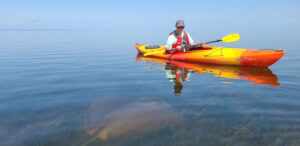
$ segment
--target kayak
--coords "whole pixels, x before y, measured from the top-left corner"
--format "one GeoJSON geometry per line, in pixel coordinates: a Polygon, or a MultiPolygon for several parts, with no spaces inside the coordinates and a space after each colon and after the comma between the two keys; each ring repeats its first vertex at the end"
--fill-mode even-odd
{"type": "Polygon", "coordinates": [[[151,47],[151,45],[137,44],[136,45],[137,50],[140,54],[144,54],[152,52],[157,52],[148,56],[162,58],[172,60],[177,60],[182,61],[202,63],[217,64],[232,65],[249,66],[268,67],[276,62],[285,54],[285,50],[261,50],[249,49],[233,48],[223,47],[205,46],[193,49],[189,51],[183,52],[168,53],[164,52],[166,46],[156,46],[156,48],[151,47]]]}
{"type": "MultiPolygon", "coordinates": [[[[174,60],[170,60],[154,57],[150,57],[141,55],[137,55],[136,60],[136,61],[140,62],[141,61],[151,63],[158,63],[162,64],[163,68],[159,68],[159,70],[166,70],[171,68],[173,70],[190,70],[194,72],[192,73],[198,73],[202,74],[203,73],[207,73],[211,74],[215,77],[216,77],[222,78],[222,82],[225,79],[234,79],[245,80],[249,81],[249,84],[260,84],[273,86],[277,87],[281,85],[280,84],[277,77],[269,68],[265,67],[249,67],[245,66],[225,65],[206,64],[200,63],[194,63],[178,61],[174,60]]],[[[235,80],[230,80],[230,82],[225,82],[226,80],[222,83],[233,83],[234,81],[235,80]]],[[[146,67],[149,69],[156,69],[153,67],[146,67]]]]}

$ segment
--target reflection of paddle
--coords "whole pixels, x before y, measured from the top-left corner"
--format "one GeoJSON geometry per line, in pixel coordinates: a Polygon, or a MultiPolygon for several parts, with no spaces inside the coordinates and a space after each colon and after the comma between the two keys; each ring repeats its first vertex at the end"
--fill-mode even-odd
{"type": "MultiPolygon", "coordinates": [[[[219,42],[233,42],[238,41],[240,37],[239,34],[231,34],[229,35],[228,35],[219,40],[212,41],[208,42],[205,42],[204,44],[207,44],[219,42]]],[[[166,50],[163,50],[159,51],[155,51],[147,53],[144,54],[144,56],[152,55],[153,54],[164,53],[165,51],[166,50]]],[[[198,44],[191,46],[187,46],[193,48],[197,48],[197,46],[202,45],[203,45],[203,43],[200,44],[198,44]]]]}

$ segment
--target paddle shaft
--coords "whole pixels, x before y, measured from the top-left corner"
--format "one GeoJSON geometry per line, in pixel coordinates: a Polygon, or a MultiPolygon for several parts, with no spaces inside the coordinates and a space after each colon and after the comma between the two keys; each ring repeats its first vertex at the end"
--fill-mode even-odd
{"type": "Polygon", "coordinates": [[[205,42],[205,44],[208,44],[218,42],[223,41],[221,40],[214,40],[216,41],[205,42]]]}
{"type": "MultiPolygon", "coordinates": [[[[161,51],[151,52],[144,54],[144,56],[153,55],[151,54],[161,53],[165,52],[165,50],[161,51]]],[[[223,41],[221,40],[214,40],[216,41],[205,42],[205,44],[208,44],[223,41]]],[[[192,46],[186,46],[185,48],[189,47],[192,48],[198,48],[197,45],[202,45],[202,42],[201,44],[197,44],[192,46]]],[[[178,49],[175,48],[168,51],[174,51],[178,49]]]]}
{"type": "MultiPolygon", "coordinates": [[[[217,42],[221,42],[223,40],[217,40],[213,41],[205,42],[205,44],[216,43],[217,42]]],[[[202,45],[202,42],[201,44],[197,44],[192,46],[188,46],[191,47],[199,45],[202,45]]]]}
{"type": "MultiPolygon", "coordinates": [[[[183,48],[189,48],[187,47],[194,48],[199,48],[196,46],[201,45],[203,45],[203,43],[199,44],[198,44],[191,46],[187,46],[183,48]]],[[[213,41],[205,42],[205,44],[209,44],[223,41],[221,40],[217,40],[213,41]]],[[[173,50],[172,48],[172,51],[177,50],[175,47],[173,50]]]]}
{"type": "MultiPolygon", "coordinates": [[[[231,42],[238,41],[239,39],[239,34],[232,34],[228,35],[219,40],[212,41],[206,42],[199,44],[186,46],[183,48],[200,48],[202,47],[203,49],[202,45],[207,44],[219,42],[231,42]]],[[[143,55],[146,56],[158,53],[162,53],[166,50],[161,50],[163,51],[158,51],[150,52],[143,55]]],[[[177,50],[176,47],[175,49],[167,50],[165,51],[172,51],[177,50]]]]}

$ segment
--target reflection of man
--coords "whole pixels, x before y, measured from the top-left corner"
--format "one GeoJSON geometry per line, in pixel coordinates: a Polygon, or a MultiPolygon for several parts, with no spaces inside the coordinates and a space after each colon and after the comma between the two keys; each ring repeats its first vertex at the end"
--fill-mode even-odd
{"type": "Polygon", "coordinates": [[[165,67],[166,75],[166,76],[169,80],[171,82],[175,82],[174,89],[174,94],[177,96],[179,96],[183,87],[181,83],[182,82],[183,82],[187,81],[190,75],[190,71],[184,68],[181,68],[170,63],[167,63],[165,67]]]}
{"type": "Polygon", "coordinates": [[[188,77],[189,79],[190,74],[189,70],[188,70],[184,68],[166,68],[166,75],[170,82],[183,82],[187,81],[188,77]]]}
{"type": "Polygon", "coordinates": [[[182,82],[175,82],[174,88],[174,92],[175,96],[179,96],[183,87],[181,83],[182,82]]]}

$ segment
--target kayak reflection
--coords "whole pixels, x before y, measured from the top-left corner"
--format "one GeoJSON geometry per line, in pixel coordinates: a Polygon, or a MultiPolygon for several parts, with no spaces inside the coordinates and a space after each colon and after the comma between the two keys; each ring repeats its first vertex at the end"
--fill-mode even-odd
{"type": "MultiPolygon", "coordinates": [[[[211,73],[215,77],[230,79],[237,79],[246,80],[250,81],[249,84],[261,84],[273,86],[281,86],[276,75],[272,73],[272,72],[269,68],[261,67],[247,67],[239,66],[217,65],[207,64],[191,63],[172,60],[168,60],[159,58],[149,57],[139,55],[136,57],[136,61],[144,61],[150,63],[162,63],[165,67],[160,69],[166,71],[166,75],[170,82],[175,82],[174,91],[176,95],[180,94],[182,87],[181,83],[187,81],[188,81],[189,77],[191,73],[211,73]]],[[[234,82],[222,82],[227,84],[231,84],[234,82]]],[[[152,69],[151,67],[148,69],[152,69]]]]}
{"type": "Polygon", "coordinates": [[[133,100],[121,98],[113,97],[101,97],[94,102],[91,106],[89,110],[87,120],[84,127],[87,132],[92,138],[85,144],[87,144],[97,139],[102,139],[100,140],[105,141],[120,137],[143,133],[150,132],[168,125],[174,123],[181,121],[181,116],[172,108],[168,104],[161,100],[157,99],[145,99],[133,100]]]}

